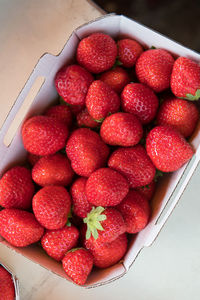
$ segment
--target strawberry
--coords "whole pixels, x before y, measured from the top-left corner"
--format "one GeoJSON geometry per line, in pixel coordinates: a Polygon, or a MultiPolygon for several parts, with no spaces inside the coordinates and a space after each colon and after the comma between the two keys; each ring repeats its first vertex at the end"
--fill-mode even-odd
{"type": "Polygon", "coordinates": [[[161,126],[154,127],[150,132],[147,137],[146,142],[146,146],[147,152],[157,169],[163,172],[172,172],[177,170],[189,160],[193,156],[194,152],[191,146],[178,131],[173,128],[168,126],[164,126],[160,125],[161,126]]]}
{"type": "Polygon", "coordinates": [[[168,51],[161,49],[150,49],[148,50],[143,52],[138,59],[135,66],[136,74],[140,82],[146,84],[156,92],[160,92],[170,87],[170,78],[174,62],[174,58],[172,56],[168,51]]]}
{"type": "Polygon", "coordinates": [[[136,41],[132,39],[122,39],[117,42],[118,50],[118,58],[124,67],[129,68],[133,67],[135,65],[136,61],[143,51],[143,47],[136,41]]]}
{"type": "Polygon", "coordinates": [[[70,104],[75,105],[84,105],[85,103],[85,98],[89,87],[93,80],[93,76],[85,69],[82,67],[78,65],[67,65],[60,69],[56,75],[55,80],[55,84],[58,94],[61,96],[64,101],[70,104]]]}
{"type": "Polygon", "coordinates": [[[109,69],[114,65],[117,55],[117,47],[115,42],[109,35],[102,33],[95,33],[91,34],[87,37],[83,38],[79,43],[77,50],[76,56],[78,63],[84,67],[89,71],[96,74],[96,73],[100,73],[109,69]]]}
{"type": "Polygon", "coordinates": [[[86,214],[91,211],[92,207],[92,205],[88,202],[85,189],[87,180],[87,178],[81,177],[80,177],[74,181],[71,187],[71,191],[70,189],[72,199],[73,209],[74,214],[82,218],[84,218],[88,215],[86,214]]]}
{"type": "Polygon", "coordinates": [[[66,273],[76,284],[80,285],[84,285],[93,267],[93,257],[91,253],[86,249],[82,248],[75,248],[69,251],[68,251],[62,261],[63,268],[66,273]]]}
{"type": "Polygon", "coordinates": [[[143,130],[142,125],[140,121],[135,115],[127,113],[119,112],[106,117],[101,126],[100,133],[100,135],[104,142],[110,145],[129,146],[133,146],[137,144],[141,139],[143,134],[143,130]]]}
{"type": "Polygon", "coordinates": [[[45,113],[46,116],[53,117],[60,120],[64,122],[68,128],[71,126],[72,122],[72,113],[69,106],[65,105],[54,105],[56,106],[51,106],[45,113]]]}
{"type": "Polygon", "coordinates": [[[117,68],[111,69],[101,74],[100,78],[99,79],[108,85],[117,93],[121,93],[121,92],[126,85],[130,82],[130,78],[127,72],[127,71],[120,67],[115,67],[117,68]]]}
{"type": "Polygon", "coordinates": [[[44,232],[44,228],[39,224],[34,215],[34,214],[20,209],[8,208],[9,209],[4,209],[0,211],[0,235],[8,242],[12,245],[16,247],[24,247],[39,241],[42,236],[44,232]]]}
{"type": "Polygon", "coordinates": [[[156,187],[156,183],[154,179],[153,181],[148,184],[148,185],[140,187],[135,188],[135,190],[139,192],[141,194],[149,201],[152,199],[155,192],[156,187]]]}
{"type": "Polygon", "coordinates": [[[188,137],[191,136],[197,124],[199,117],[199,112],[195,104],[189,101],[183,99],[179,99],[173,96],[163,101],[158,111],[157,118],[156,120],[158,125],[167,125],[172,126],[178,130],[184,137],[188,137]]]}
{"type": "Polygon", "coordinates": [[[98,207],[93,207],[93,208],[83,220],[87,225],[87,231],[83,226],[82,232],[83,236],[83,240],[85,239],[92,242],[92,244],[95,239],[99,245],[102,244],[106,243],[111,242],[117,238],[117,237],[125,232],[125,224],[122,216],[120,212],[116,209],[112,207],[108,208],[104,208],[100,206],[98,207]]]}
{"type": "Polygon", "coordinates": [[[69,138],[66,147],[66,151],[67,155],[71,161],[71,165],[74,171],[80,176],[89,177],[92,172],[101,167],[105,165],[107,158],[109,154],[109,149],[105,143],[101,139],[99,135],[95,132],[89,129],[85,128],[81,128],[74,131],[69,138]]]}
{"type": "Polygon", "coordinates": [[[142,230],[147,224],[149,219],[150,213],[150,209],[148,201],[145,197],[138,192],[134,190],[130,190],[128,194],[123,200],[117,207],[117,208],[121,213],[124,219],[126,226],[126,232],[131,233],[136,233],[142,230]]]}
{"type": "Polygon", "coordinates": [[[125,233],[124,233],[120,235],[116,238],[116,239],[109,243],[100,244],[94,240],[93,241],[89,240],[85,240],[85,246],[92,254],[94,258],[94,265],[98,267],[99,268],[106,268],[111,266],[115,264],[121,260],[125,254],[127,250],[127,246],[128,242],[127,237],[125,233]]]}
{"type": "Polygon", "coordinates": [[[173,93],[176,97],[181,97],[185,98],[189,100],[198,100],[200,97],[200,65],[194,61],[188,58],[184,57],[178,57],[175,62],[173,68],[171,76],[171,89],[173,93]]]}
{"type": "Polygon", "coordinates": [[[66,140],[68,136],[68,129],[65,124],[61,121],[51,117],[38,115],[30,118],[24,122],[22,129],[22,138],[24,146],[27,151],[37,155],[48,155],[53,154],[61,149],[65,146],[66,140]]]}
{"type": "Polygon", "coordinates": [[[48,229],[52,230],[61,228],[67,223],[68,215],[70,211],[71,205],[71,199],[69,194],[65,188],[61,186],[56,186],[50,185],[52,186],[46,186],[39,190],[34,196],[32,201],[33,211],[38,222],[43,226],[48,229]]]}
{"type": "Polygon", "coordinates": [[[109,159],[108,164],[109,167],[119,172],[126,177],[131,187],[133,188],[146,185],[150,183],[153,179],[155,175],[155,167],[148,156],[145,149],[142,145],[135,145],[137,146],[126,148],[119,148],[113,152],[109,159]]]}
{"type": "Polygon", "coordinates": [[[129,83],[131,84],[126,85],[121,95],[122,107],[123,111],[135,114],[140,120],[143,124],[146,124],[150,122],[155,118],[159,103],[157,96],[155,94],[152,89],[145,85],[140,83],[129,83]]]}
{"type": "Polygon", "coordinates": [[[126,179],[118,172],[109,168],[100,168],[91,174],[87,181],[86,186],[86,194],[88,201],[92,204],[96,206],[114,206],[121,202],[128,192],[129,188],[129,185],[126,179]]]}
{"type": "Polygon", "coordinates": [[[10,169],[6,172],[5,172],[3,176],[0,180],[0,205],[6,208],[18,208],[25,209],[25,210],[31,207],[31,203],[35,188],[31,177],[31,172],[27,169],[21,166],[17,166],[10,169]]]}
{"type": "Polygon", "coordinates": [[[59,153],[57,153],[52,155],[41,157],[38,161],[34,166],[32,170],[32,177],[35,182],[39,185],[41,186],[52,185],[61,185],[66,186],[70,184],[72,180],[74,173],[71,167],[69,159],[64,155],[59,153]]]}
{"type": "Polygon", "coordinates": [[[81,111],[81,112],[77,114],[76,119],[77,117],[77,123],[79,127],[84,127],[95,128],[99,126],[99,123],[94,120],[90,115],[88,112],[88,110],[86,108],[81,111]]]}
{"type": "Polygon", "coordinates": [[[108,85],[102,81],[100,80],[96,80],[90,85],[86,98],[86,106],[90,115],[91,115],[93,119],[100,121],[111,113],[114,113],[118,111],[120,107],[120,99],[116,92],[108,85]]]}
{"type": "Polygon", "coordinates": [[[11,275],[4,267],[0,265],[0,300],[14,300],[15,298],[15,289],[13,280],[11,275]]]}
{"type": "Polygon", "coordinates": [[[63,259],[67,251],[73,248],[77,245],[78,241],[79,233],[78,229],[74,226],[72,225],[70,226],[64,226],[63,228],[55,230],[46,230],[46,231],[41,240],[41,244],[43,248],[49,256],[50,256],[56,260],[59,261],[63,259]]]}

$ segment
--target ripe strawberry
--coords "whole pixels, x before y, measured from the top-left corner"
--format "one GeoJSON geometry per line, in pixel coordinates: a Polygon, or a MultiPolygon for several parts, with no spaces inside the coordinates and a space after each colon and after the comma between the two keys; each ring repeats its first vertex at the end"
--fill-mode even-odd
{"type": "Polygon", "coordinates": [[[10,169],[6,172],[5,172],[3,176],[0,180],[0,205],[6,208],[16,208],[27,209],[31,207],[31,203],[35,188],[31,177],[31,172],[27,169],[25,167],[17,166],[10,169]]]}
{"type": "Polygon", "coordinates": [[[79,113],[78,112],[77,119],[77,123],[79,127],[84,127],[95,128],[99,126],[99,123],[97,122],[91,117],[86,108],[83,110],[79,113]]]}
{"type": "Polygon", "coordinates": [[[109,149],[105,143],[101,139],[99,135],[95,132],[89,129],[85,128],[81,128],[74,131],[69,138],[66,147],[66,151],[67,155],[71,161],[71,165],[74,171],[80,176],[89,177],[92,172],[101,167],[105,165],[107,158],[109,154],[109,149]]]}
{"type": "Polygon", "coordinates": [[[108,164],[109,167],[116,170],[126,177],[130,185],[130,187],[135,188],[135,187],[144,186],[150,183],[153,179],[155,175],[155,167],[148,156],[145,149],[142,145],[135,145],[137,146],[126,148],[119,148],[113,152],[109,159],[108,164]]]}
{"type": "Polygon", "coordinates": [[[44,228],[40,225],[33,214],[29,212],[22,210],[11,208],[9,209],[4,209],[0,211],[0,235],[8,242],[12,245],[18,247],[24,247],[36,242],[38,242],[42,236],[44,232],[44,228]]]}
{"type": "Polygon", "coordinates": [[[2,266],[0,264],[0,300],[14,300],[15,298],[15,291],[14,282],[13,282],[11,274],[2,266]]]}
{"type": "Polygon", "coordinates": [[[68,130],[65,124],[61,121],[51,117],[38,115],[31,118],[25,121],[22,128],[22,137],[24,146],[27,151],[37,155],[48,155],[53,154],[61,149],[65,146],[66,140],[68,136],[68,130]]]}
{"type": "Polygon", "coordinates": [[[195,104],[189,101],[177,98],[172,96],[166,100],[164,100],[160,107],[158,111],[157,118],[157,124],[160,125],[167,125],[172,126],[178,130],[184,137],[188,137],[191,136],[197,124],[199,117],[199,112],[195,104]]]}
{"type": "Polygon", "coordinates": [[[88,215],[86,214],[91,211],[92,207],[92,205],[88,202],[85,189],[87,180],[87,178],[81,177],[80,177],[74,181],[71,187],[71,195],[72,199],[73,209],[74,214],[82,218],[84,218],[88,215]]]}
{"type": "Polygon", "coordinates": [[[136,61],[141,54],[142,54],[143,50],[142,46],[136,41],[131,39],[122,39],[117,42],[118,50],[118,57],[119,61],[123,64],[124,67],[129,68],[133,67],[135,65],[136,61]]]}
{"type": "Polygon", "coordinates": [[[34,166],[32,170],[32,177],[35,182],[39,185],[41,186],[52,185],[61,185],[65,186],[69,185],[72,181],[72,180],[74,173],[71,167],[69,160],[65,155],[58,153],[52,155],[41,157],[37,163],[34,166]]]}
{"type": "Polygon", "coordinates": [[[76,284],[80,285],[84,285],[93,267],[93,257],[91,253],[86,249],[82,248],[75,248],[69,251],[68,251],[62,261],[63,268],[66,273],[76,284]]]}
{"type": "Polygon", "coordinates": [[[146,84],[156,92],[160,92],[170,87],[170,78],[174,62],[174,59],[168,51],[161,49],[150,49],[148,50],[143,52],[138,59],[135,66],[136,74],[140,82],[146,84]]]}
{"type": "Polygon", "coordinates": [[[188,58],[184,57],[179,57],[175,62],[173,68],[171,76],[171,89],[173,93],[176,97],[181,97],[185,98],[189,100],[198,100],[200,97],[200,65],[188,58]]]}
{"type": "Polygon", "coordinates": [[[117,207],[117,208],[121,213],[124,219],[126,226],[126,232],[131,233],[136,233],[142,230],[147,224],[149,219],[150,213],[150,209],[149,204],[147,199],[138,192],[134,190],[130,190],[128,194],[123,200],[117,207]]]}
{"type": "Polygon", "coordinates": [[[163,172],[172,172],[177,170],[191,158],[194,152],[191,146],[178,131],[171,127],[165,126],[161,126],[154,127],[150,132],[147,137],[146,142],[146,146],[147,152],[157,169],[163,172]]]}
{"type": "Polygon", "coordinates": [[[117,55],[117,47],[115,42],[109,35],[102,33],[94,33],[92,34],[91,34],[87,37],[82,39],[79,43],[77,50],[77,60],[79,64],[83,66],[89,71],[93,73],[100,73],[109,69],[114,65],[117,55]]]}
{"type": "Polygon", "coordinates": [[[69,106],[65,105],[54,105],[56,106],[51,106],[45,113],[46,116],[53,117],[60,120],[64,122],[68,128],[71,126],[72,122],[72,113],[69,106]]]}
{"type": "Polygon", "coordinates": [[[120,67],[115,67],[117,68],[111,69],[101,74],[101,75],[99,79],[108,85],[117,93],[121,93],[121,92],[126,85],[130,82],[130,78],[126,70],[120,67]]]}
{"type": "Polygon", "coordinates": [[[73,105],[84,105],[85,103],[85,98],[89,87],[93,80],[93,76],[85,69],[82,67],[78,65],[68,65],[60,69],[56,75],[55,80],[55,85],[58,93],[63,99],[66,102],[73,105]]]}
{"type": "Polygon", "coordinates": [[[142,125],[140,121],[135,115],[127,113],[119,112],[106,117],[101,126],[100,133],[100,134],[104,142],[110,145],[129,146],[133,146],[137,144],[141,139],[143,134],[143,130],[142,125]]]}
{"type": "Polygon", "coordinates": [[[27,159],[31,166],[33,167],[36,163],[41,157],[41,156],[33,154],[29,152],[27,154],[27,159]]]}
{"type": "Polygon", "coordinates": [[[71,225],[72,226],[64,226],[63,228],[55,230],[47,230],[41,240],[41,244],[43,248],[47,253],[47,254],[53,258],[58,261],[62,260],[67,252],[68,251],[76,246],[78,242],[79,232],[77,228],[75,226],[71,225]]]}
{"type": "Polygon", "coordinates": [[[148,184],[148,185],[140,187],[137,187],[135,190],[139,192],[141,194],[149,201],[152,199],[156,188],[156,183],[154,179],[153,181],[148,184]]]}
{"type": "Polygon", "coordinates": [[[68,215],[70,211],[71,205],[71,199],[69,194],[65,188],[61,186],[56,186],[50,185],[52,186],[46,186],[39,190],[34,196],[32,201],[33,211],[38,222],[43,226],[48,229],[52,230],[61,228],[67,223],[68,215]]]}
{"type": "Polygon", "coordinates": [[[109,168],[100,168],[91,174],[87,181],[86,186],[86,194],[88,201],[92,204],[96,206],[114,206],[121,202],[128,192],[129,188],[129,185],[126,179],[118,172],[109,168]]]}
{"type": "Polygon", "coordinates": [[[86,106],[90,115],[91,115],[93,119],[98,120],[100,121],[111,113],[114,113],[118,111],[120,107],[120,99],[116,92],[108,85],[100,80],[96,80],[90,85],[86,98],[86,106]]]}
{"type": "Polygon", "coordinates": [[[106,268],[111,266],[115,264],[121,260],[125,254],[127,250],[127,246],[128,242],[127,237],[125,233],[124,233],[120,235],[116,238],[116,239],[109,243],[100,244],[94,240],[93,241],[89,240],[85,240],[85,246],[92,254],[94,258],[94,265],[98,267],[99,268],[106,268]]]}
{"type": "Polygon", "coordinates": [[[143,124],[146,124],[150,122],[155,118],[159,103],[157,96],[155,94],[152,89],[145,85],[140,83],[131,83],[127,85],[126,85],[121,95],[122,105],[122,107],[123,111],[135,114],[140,120],[143,124]]]}
{"type": "Polygon", "coordinates": [[[117,238],[117,237],[125,232],[125,224],[122,216],[120,212],[116,209],[112,207],[108,208],[104,208],[100,206],[98,207],[93,207],[93,209],[88,213],[87,217],[83,220],[87,225],[87,231],[85,227],[82,228],[82,230],[83,240],[87,240],[92,242],[95,240],[97,241],[98,245],[106,243],[111,242],[117,238]]]}

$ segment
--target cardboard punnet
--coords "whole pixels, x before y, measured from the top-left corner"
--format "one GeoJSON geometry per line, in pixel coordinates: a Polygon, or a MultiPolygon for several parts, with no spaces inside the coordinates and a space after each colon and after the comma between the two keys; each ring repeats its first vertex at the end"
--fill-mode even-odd
{"type": "MultiPolygon", "coordinates": [[[[114,38],[121,37],[129,37],[137,40],[145,47],[155,46],[157,48],[162,48],[167,50],[175,56],[186,56],[196,61],[200,60],[199,54],[175,42],[152,30],[124,16],[112,15],[107,15],[89,23],[83,25],[74,31],[58,56],[54,56],[50,54],[45,54],[41,57],[17,99],[4,123],[0,133],[0,154],[1,158],[0,165],[0,176],[10,167],[21,161],[25,160],[26,152],[23,146],[20,132],[22,127],[20,125],[13,139],[5,146],[5,136],[11,124],[20,110],[24,102],[30,97],[34,99],[24,119],[21,120],[21,125],[24,120],[33,115],[41,113],[50,105],[54,103],[57,96],[56,90],[54,86],[54,77],[58,70],[65,64],[69,64],[73,62],[76,48],[80,39],[93,32],[103,32],[109,34],[114,38]],[[39,84],[35,85],[36,81],[39,84]]],[[[195,154],[191,160],[180,169],[173,173],[165,175],[159,183],[156,193],[152,202],[152,215],[148,226],[138,234],[134,235],[130,243],[128,251],[122,261],[112,267],[102,270],[96,270],[89,276],[86,287],[93,287],[107,283],[123,276],[134,262],[142,248],[148,246],[153,242],[176,205],[188,183],[200,159],[200,126],[198,125],[190,141],[195,150],[195,154]]],[[[62,277],[69,279],[63,270],[61,264],[48,257],[39,246],[34,245],[24,248],[17,248],[10,246],[7,242],[2,239],[2,243],[28,258],[62,277]]]]}

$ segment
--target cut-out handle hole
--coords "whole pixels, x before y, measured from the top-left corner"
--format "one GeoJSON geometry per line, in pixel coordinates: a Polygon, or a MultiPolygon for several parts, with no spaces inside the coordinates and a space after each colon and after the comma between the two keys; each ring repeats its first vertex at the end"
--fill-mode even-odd
{"type": "Polygon", "coordinates": [[[32,86],[29,92],[20,108],[11,124],[6,133],[3,141],[6,147],[9,147],[20,125],[23,120],[33,101],[41,88],[45,81],[45,77],[41,76],[39,77],[37,77],[32,86]]]}

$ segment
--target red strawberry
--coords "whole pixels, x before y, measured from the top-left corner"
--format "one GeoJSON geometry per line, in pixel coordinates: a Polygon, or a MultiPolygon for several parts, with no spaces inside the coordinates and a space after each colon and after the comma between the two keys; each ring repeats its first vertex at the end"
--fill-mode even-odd
{"type": "Polygon", "coordinates": [[[189,160],[193,156],[194,152],[191,146],[184,138],[179,132],[171,127],[165,126],[157,126],[151,130],[147,137],[146,142],[146,146],[147,152],[157,169],[163,172],[172,172],[177,170],[189,160]]]}
{"type": "Polygon", "coordinates": [[[143,124],[146,124],[150,122],[155,118],[159,103],[157,96],[155,94],[152,89],[145,85],[140,83],[129,83],[124,89],[121,96],[122,103],[122,107],[123,111],[135,114],[140,120],[143,124]]]}
{"type": "Polygon", "coordinates": [[[63,228],[55,230],[47,230],[41,240],[41,244],[43,248],[47,253],[47,254],[53,258],[58,261],[62,260],[67,252],[69,250],[73,248],[77,245],[79,235],[79,231],[78,230],[75,226],[71,225],[72,226],[64,226],[63,228]]]}
{"type": "Polygon", "coordinates": [[[119,112],[114,114],[113,114],[105,119],[101,125],[100,134],[104,142],[110,145],[129,146],[133,146],[137,144],[141,139],[143,134],[143,130],[142,125],[140,121],[135,115],[127,113],[119,112]]]}
{"type": "Polygon", "coordinates": [[[78,178],[78,179],[74,181],[71,187],[71,195],[72,199],[73,209],[74,214],[82,218],[84,218],[88,215],[86,214],[91,211],[92,207],[92,205],[88,202],[85,189],[87,180],[87,178],[81,177],[78,178]]]}
{"type": "Polygon", "coordinates": [[[109,168],[100,168],[91,174],[87,181],[86,186],[86,193],[88,201],[92,204],[96,206],[114,206],[121,202],[128,192],[129,188],[129,185],[126,179],[118,172],[109,168]]]}
{"type": "Polygon", "coordinates": [[[140,187],[137,187],[136,190],[141,194],[146,197],[146,198],[149,202],[152,198],[154,194],[156,187],[156,183],[154,179],[153,181],[148,184],[148,185],[140,187]]]}
{"type": "Polygon", "coordinates": [[[85,98],[89,87],[93,80],[93,76],[86,70],[82,67],[78,65],[72,65],[68,66],[69,65],[62,67],[62,69],[57,72],[55,79],[55,85],[58,93],[63,99],[66,102],[73,105],[84,105],[85,103],[85,98]]]}
{"type": "Polygon", "coordinates": [[[101,75],[99,79],[111,87],[115,92],[120,93],[126,85],[130,82],[130,78],[128,74],[124,69],[120,67],[117,67],[113,69],[107,71],[102,74],[101,75]]]}
{"type": "Polygon", "coordinates": [[[66,151],[67,155],[71,161],[71,165],[74,171],[80,176],[89,177],[92,172],[101,167],[105,165],[107,158],[109,154],[109,149],[105,143],[101,139],[99,135],[95,132],[89,129],[85,128],[80,128],[73,132],[68,140],[66,147],[66,151]]]}
{"type": "Polygon", "coordinates": [[[131,187],[133,188],[146,185],[150,183],[153,179],[155,175],[155,167],[148,156],[145,149],[142,145],[135,145],[137,146],[126,148],[119,148],[113,152],[109,159],[108,164],[109,167],[116,170],[126,177],[131,187]]]}
{"type": "Polygon", "coordinates": [[[90,115],[87,110],[88,109],[86,109],[82,110],[79,114],[78,112],[77,119],[77,123],[79,127],[84,127],[95,128],[99,126],[99,123],[94,120],[90,115]]]}
{"type": "Polygon", "coordinates": [[[138,57],[142,54],[143,50],[142,46],[136,41],[131,39],[122,39],[117,42],[118,50],[118,57],[119,61],[123,64],[124,67],[130,68],[134,66],[138,57]]]}
{"type": "Polygon", "coordinates": [[[70,250],[65,256],[62,261],[63,268],[66,273],[76,284],[80,285],[84,285],[93,267],[93,257],[91,253],[86,249],[82,248],[77,248],[70,250]]]}
{"type": "Polygon", "coordinates": [[[0,300],[14,300],[15,298],[15,289],[13,280],[11,275],[5,268],[0,265],[0,300]]]}
{"type": "Polygon", "coordinates": [[[55,186],[46,186],[41,189],[34,195],[32,203],[34,213],[36,218],[41,225],[48,229],[52,230],[61,228],[67,223],[68,215],[70,211],[71,205],[71,199],[69,194],[65,188],[61,186],[55,186]]]}
{"type": "Polygon", "coordinates": [[[41,156],[33,154],[28,152],[27,157],[27,159],[31,166],[34,166],[36,163],[41,157],[41,156]]]}
{"type": "Polygon", "coordinates": [[[27,209],[31,207],[31,203],[34,192],[34,185],[31,176],[31,172],[27,169],[25,167],[17,166],[10,169],[6,172],[5,172],[3,176],[0,180],[0,205],[6,208],[16,208],[27,209]]]}
{"type": "Polygon", "coordinates": [[[148,50],[143,52],[138,59],[136,63],[135,70],[136,68],[136,74],[140,82],[146,84],[156,92],[160,92],[170,87],[170,78],[174,62],[174,59],[168,51],[161,49],[150,49],[148,50]]]}
{"type": "Polygon", "coordinates": [[[9,209],[4,209],[0,211],[0,235],[8,242],[12,245],[18,247],[24,247],[36,242],[38,242],[42,236],[44,232],[44,228],[40,225],[33,214],[29,212],[22,210],[11,208],[9,209]]]}
{"type": "Polygon", "coordinates": [[[51,117],[45,116],[35,116],[25,121],[22,128],[22,137],[24,146],[27,151],[37,155],[48,155],[53,154],[63,148],[64,148],[68,134],[68,130],[65,124],[61,121],[51,117]]]}
{"type": "Polygon", "coordinates": [[[173,93],[176,97],[183,97],[189,100],[198,100],[200,97],[200,65],[188,58],[184,57],[179,57],[175,62],[173,68],[171,76],[171,89],[173,93]]]}
{"type": "Polygon", "coordinates": [[[34,166],[32,170],[32,177],[35,182],[39,185],[43,186],[50,185],[61,185],[66,186],[70,184],[72,180],[74,173],[71,167],[70,163],[68,159],[65,155],[58,153],[52,155],[41,157],[37,163],[34,166]]]}
{"type": "Polygon", "coordinates": [[[100,268],[106,268],[111,266],[115,264],[121,260],[125,254],[127,250],[127,243],[128,245],[127,237],[125,233],[119,235],[116,239],[109,243],[100,244],[100,246],[94,239],[91,243],[90,239],[85,241],[85,246],[92,254],[94,258],[94,265],[100,268]]]}
{"type": "Polygon", "coordinates": [[[100,80],[95,80],[90,86],[87,94],[86,101],[86,106],[90,115],[91,115],[93,119],[98,120],[100,121],[111,113],[114,113],[118,111],[120,107],[120,99],[116,92],[108,85],[100,80]]]}
{"type": "Polygon", "coordinates": [[[126,226],[126,232],[131,233],[136,233],[142,230],[147,224],[149,219],[150,213],[150,209],[149,204],[147,199],[138,192],[134,190],[130,190],[128,194],[124,199],[117,207],[117,208],[121,213],[124,219],[126,226]]]}
{"type": "Polygon", "coordinates": [[[157,124],[160,125],[167,125],[172,126],[178,130],[184,137],[188,137],[191,136],[197,124],[199,117],[199,112],[195,104],[189,101],[177,98],[172,96],[166,100],[164,100],[159,109],[157,116],[157,124]]]}
{"type": "Polygon", "coordinates": [[[116,209],[112,207],[108,208],[104,208],[99,206],[99,207],[94,208],[88,213],[87,217],[83,220],[87,225],[87,230],[85,235],[85,229],[83,226],[82,233],[84,236],[83,240],[84,239],[85,239],[92,242],[92,244],[95,239],[97,241],[98,245],[106,243],[111,242],[117,238],[117,237],[125,232],[125,224],[122,216],[120,212],[116,209]]]}
{"type": "Polygon", "coordinates": [[[83,66],[89,71],[93,73],[100,73],[109,69],[114,65],[117,55],[117,47],[115,42],[109,35],[102,33],[93,33],[87,37],[82,39],[79,43],[77,50],[77,60],[79,64],[83,66]]]}
{"type": "Polygon", "coordinates": [[[51,106],[45,113],[46,116],[53,117],[60,120],[64,122],[68,128],[71,126],[72,122],[72,113],[69,106],[65,105],[54,105],[56,106],[51,106]]]}

